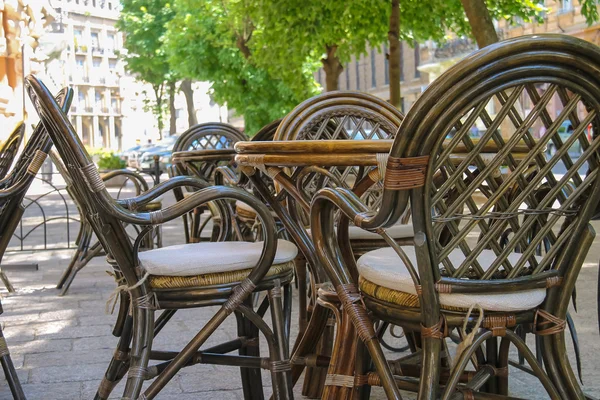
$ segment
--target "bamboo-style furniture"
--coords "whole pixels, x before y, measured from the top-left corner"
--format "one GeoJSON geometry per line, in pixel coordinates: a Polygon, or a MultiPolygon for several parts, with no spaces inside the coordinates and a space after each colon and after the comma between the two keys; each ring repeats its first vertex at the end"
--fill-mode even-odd
{"type": "MultiPolygon", "coordinates": [[[[68,291],[78,272],[86,266],[93,258],[102,254],[102,247],[99,241],[92,243],[93,237],[93,229],[87,221],[81,207],[77,202],[77,196],[73,195],[73,182],[71,181],[66,167],[54,149],[50,154],[52,161],[66,181],[66,189],[76,204],[80,217],[80,226],[76,241],[77,247],[71,258],[70,262],[58,281],[56,288],[61,290],[60,296],[64,296],[68,291]]],[[[148,185],[145,179],[139,174],[133,171],[125,169],[111,171],[100,175],[103,181],[108,182],[117,177],[124,177],[126,178],[116,194],[117,199],[120,197],[121,191],[128,182],[132,182],[135,192],[136,197],[148,190],[148,185]]],[[[162,234],[160,225],[154,229],[154,231],[148,234],[140,247],[144,250],[148,250],[154,248],[156,243],[156,247],[162,247],[162,234]]],[[[159,201],[152,201],[142,207],[139,211],[155,211],[162,209],[162,203],[159,201]]],[[[134,233],[139,233],[139,229],[134,229],[134,233]]]]}
{"type": "MultiPolygon", "coordinates": [[[[0,180],[0,260],[1,260],[18,225],[24,210],[22,203],[27,191],[46,158],[48,152],[52,146],[52,142],[44,126],[40,123],[33,131],[22,152],[10,172],[0,180]]],[[[7,344],[0,326],[0,361],[8,384],[14,399],[26,399],[11,358],[7,344]]],[[[57,101],[65,112],[69,110],[73,95],[72,89],[63,89],[57,96],[57,101]]],[[[14,293],[14,289],[3,272],[0,272],[0,276],[9,291],[14,293]]],[[[0,303],[0,315],[2,312],[2,307],[0,303]]],[[[12,165],[12,161],[7,164],[12,165]]]]}
{"type": "MultiPolygon", "coordinates": [[[[316,303],[316,291],[327,279],[316,258],[310,232],[307,228],[310,197],[319,189],[328,186],[353,188],[375,211],[381,190],[376,170],[368,177],[369,171],[365,166],[378,166],[375,153],[372,160],[365,160],[363,149],[379,149],[381,155],[388,152],[393,137],[403,117],[399,111],[382,100],[368,94],[353,92],[330,92],[308,100],[301,104],[282,120],[273,136],[261,135],[261,141],[241,142],[236,144],[236,161],[251,181],[255,189],[274,210],[286,228],[288,234],[297,244],[304,255],[297,260],[297,269],[299,296],[299,326],[300,336],[305,330],[313,307],[321,307],[319,314],[306,338],[296,343],[295,363],[293,374],[294,382],[298,379],[305,365],[319,369],[310,368],[307,372],[303,394],[312,397],[319,396],[326,376],[327,358],[333,330],[326,328],[329,312],[316,303]],[[306,270],[308,264],[311,274],[311,287],[306,288],[306,270]],[[317,351],[316,346],[320,333],[328,331],[317,351]],[[318,365],[311,364],[316,352],[320,354],[318,365]]],[[[352,243],[352,249],[346,256],[353,257],[371,249],[387,245],[378,235],[352,227],[346,235],[352,243]]],[[[394,226],[393,234],[398,243],[412,243],[412,227],[408,224],[394,226]]],[[[273,131],[274,125],[264,131],[273,131]]]]}
{"type": "Polygon", "coordinates": [[[368,391],[368,385],[382,385],[389,398],[402,398],[398,389],[417,390],[419,399],[456,398],[493,399],[508,398],[509,347],[513,344],[528,362],[527,370],[538,378],[551,399],[584,399],[583,393],[572,370],[565,349],[566,313],[580,268],[596,233],[589,223],[600,199],[599,155],[600,91],[600,48],[580,39],[562,35],[535,35],[507,40],[477,51],[448,70],[428,87],[405,117],[387,159],[382,203],[378,212],[372,212],[348,189],[324,188],[311,200],[311,226],[319,257],[331,279],[341,303],[342,333],[331,363],[354,366],[330,374],[328,394],[339,399],[368,391]],[[366,253],[356,262],[343,255],[348,245],[334,239],[336,209],[362,228],[383,234],[410,204],[415,235],[415,246],[399,246],[387,238],[390,247],[366,253]],[[418,338],[419,351],[401,360],[385,360],[372,324],[375,318],[402,326],[418,338]],[[517,328],[541,338],[537,351],[543,362],[539,362],[516,332],[517,328]],[[462,352],[453,355],[445,339],[454,330],[459,332],[462,352]],[[477,142],[471,139],[467,131],[477,122],[488,128],[477,142]],[[557,130],[568,117],[575,129],[567,139],[561,138],[557,130]],[[577,141],[583,150],[580,157],[571,157],[569,150],[577,141]],[[538,139],[532,136],[533,127],[540,125],[547,129],[538,139]],[[458,160],[451,156],[460,146],[469,151],[458,160]],[[550,157],[545,148],[551,141],[558,151],[550,157]],[[588,140],[585,129],[592,123],[593,141],[588,140]],[[369,369],[365,349],[375,368],[369,369]],[[561,112],[550,106],[554,102],[562,107],[561,112]]]}
{"type": "MultiPolygon", "coordinates": [[[[212,122],[195,125],[180,135],[173,149],[171,176],[192,176],[211,184],[215,184],[215,171],[219,166],[228,165],[232,162],[235,152],[233,148],[234,144],[239,141],[247,140],[246,136],[233,126],[223,123],[212,122]]],[[[211,203],[204,207],[196,209],[182,217],[187,243],[195,243],[201,241],[203,237],[214,238],[218,236],[220,227],[218,211],[211,203]],[[202,233],[210,229],[210,235],[202,233]]],[[[174,193],[177,202],[194,191],[183,188],[177,188],[174,193]]]]}
{"type": "Polygon", "coordinates": [[[200,180],[188,177],[175,177],[134,198],[116,201],[109,195],[98,172],[63,112],[59,109],[43,84],[31,75],[25,81],[27,90],[53,140],[73,182],[73,192],[107,255],[107,259],[114,269],[119,286],[115,292],[120,296],[119,314],[115,329],[120,339],[116,350],[96,395],[96,399],[107,399],[115,385],[127,374],[124,399],[153,399],[181,368],[200,363],[239,366],[246,399],[263,399],[260,368],[271,371],[273,391],[281,399],[292,398],[287,340],[289,330],[291,301],[289,284],[293,275],[293,260],[297,251],[293,244],[283,241],[276,242],[274,221],[265,205],[244,190],[226,187],[208,187],[200,180]],[[201,205],[211,201],[217,203],[230,200],[247,202],[258,214],[263,225],[264,243],[232,242],[207,242],[174,246],[138,253],[140,242],[153,226],[175,219],[201,205]],[[153,339],[179,308],[218,306],[214,315],[181,352],[161,351],[152,347],[153,339]],[[175,187],[196,187],[198,191],[172,206],[151,212],[136,211],[142,206],[175,187]],[[230,314],[236,314],[239,338],[202,350],[198,350],[230,314]],[[250,294],[258,291],[267,291],[267,301],[256,312],[251,308],[250,294]],[[146,227],[135,241],[131,241],[124,228],[124,223],[146,227]],[[269,357],[259,357],[258,332],[266,337],[269,357]],[[273,330],[261,318],[269,306],[273,330]],[[153,382],[142,392],[143,381],[154,378],[153,382]],[[157,310],[164,310],[155,321],[154,315],[157,310]],[[162,361],[149,367],[150,359],[162,361]],[[226,354],[238,350],[240,356],[226,354]]]}
{"type": "Polygon", "coordinates": [[[21,121],[0,148],[0,179],[5,177],[9,170],[17,154],[23,138],[25,130],[25,124],[21,121]]]}

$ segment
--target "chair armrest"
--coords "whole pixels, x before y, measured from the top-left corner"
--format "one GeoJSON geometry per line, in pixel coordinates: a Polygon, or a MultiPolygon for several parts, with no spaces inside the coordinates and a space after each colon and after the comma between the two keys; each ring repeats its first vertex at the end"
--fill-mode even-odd
{"type": "Polygon", "coordinates": [[[192,187],[198,189],[203,189],[209,187],[209,183],[198,178],[186,176],[176,176],[155,186],[136,197],[116,200],[116,203],[123,207],[125,207],[132,211],[136,210],[148,203],[154,200],[163,194],[174,189],[184,187],[192,187]]]}
{"type": "Polygon", "coordinates": [[[125,176],[129,177],[131,181],[135,184],[138,191],[138,193],[148,191],[148,184],[142,176],[136,172],[126,169],[118,169],[120,170],[115,170],[102,174],[101,173],[101,177],[104,182],[108,181],[118,176],[125,176]]]}

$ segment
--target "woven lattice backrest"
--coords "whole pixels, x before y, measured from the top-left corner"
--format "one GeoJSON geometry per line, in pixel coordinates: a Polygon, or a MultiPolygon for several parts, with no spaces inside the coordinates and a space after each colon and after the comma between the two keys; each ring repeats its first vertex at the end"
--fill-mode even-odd
{"type": "Polygon", "coordinates": [[[25,123],[19,123],[19,124],[4,143],[0,149],[0,179],[4,178],[7,174],[14,160],[19,148],[22,141],[25,129],[25,123]]]}
{"type": "MultiPolygon", "coordinates": [[[[302,103],[283,119],[275,136],[275,140],[370,140],[389,139],[393,138],[403,118],[402,114],[395,108],[381,99],[365,93],[355,92],[329,92],[310,99],[302,103]]],[[[321,188],[331,185],[353,187],[355,183],[368,173],[366,169],[348,165],[344,167],[332,167],[327,169],[332,176],[315,173],[307,174],[303,179],[302,186],[308,199],[321,188]],[[331,181],[335,176],[335,182],[331,181]]],[[[368,192],[363,195],[363,199],[371,209],[377,209],[379,205],[382,186],[377,182],[368,192]]]]}
{"type": "MultiPolygon", "coordinates": [[[[32,133],[30,137],[10,172],[2,182],[0,189],[5,190],[13,190],[18,187],[20,189],[13,195],[0,199],[0,232],[2,232],[0,243],[0,258],[1,258],[20,219],[22,214],[22,208],[21,204],[35,176],[34,169],[31,168],[33,160],[36,160],[36,164],[40,167],[43,160],[43,154],[47,154],[52,146],[52,142],[46,130],[40,122],[32,133]]],[[[62,89],[55,98],[64,110],[68,110],[72,100],[72,89],[62,89]]]]}
{"type": "MultiPolygon", "coordinates": [[[[209,123],[199,124],[190,128],[179,137],[173,149],[174,152],[185,151],[203,151],[233,149],[235,143],[239,141],[247,140],[246,136],[236,128],[226,123],[209,123]]],[[[186,170],[179,169],[177,173],[188,175],[193,174],[209,182],[214,182],[214,173],[216,168],[225,163],[221,161],[203,161],[187,164],[191,167],[186,170]]]]}
{"type": "Polygon", "coordinates": [[[481,280],[517,278],[536,274],[568,265],[579,244],[574,238],[582,234],[598,202],[598,172],[600,137],[596,134],[600,121],[600,84],[591,72],[600,66],[600,53],[581,41],[550,36],[513,40],[479,52],[452,68],[426,91],[408,114],[400,132],[407,137],[408,156],[430,156],[424,186],[415,192],[412,201],[425,201],[424,206],[412,207],[423,211],[413,215],[415,232],[424,231],[427,235],[436,277],[465,278],[481,280]],[[573,53],[589,50],[590,60],[578,60],[573,53]]]}

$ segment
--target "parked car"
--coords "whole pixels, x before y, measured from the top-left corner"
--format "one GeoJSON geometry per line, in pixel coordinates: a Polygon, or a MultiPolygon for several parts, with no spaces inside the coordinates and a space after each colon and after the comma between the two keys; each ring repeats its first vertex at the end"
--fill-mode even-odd
{"type": "Polygon", "coordinates": [[[159,156],[159,170],[160,174],[166,171],[169,166],[173,147],[179,136],[177,135],[173,135],[168,137],[167,137],[160,141],[153,147],[147,149],[136,157],[137,169],[143,172],[151,174],[155,174],[154,156],[159,156]]]}
{"type": "Polygon", "coordinates": [[[131,148],[122,153],[122,157],[126,157],[127,167],[137,169],[139,166],[138,159],[141,154],[147,150],[152,148],[156,146],[156,144],[149,143],[147,144],[139,145],[131,148]]]}
{"type": "MultiPolygon", "coordinates": [[[[565,120],[558,129],[558,133],[560,138],[563,143],[568,140],[574,131],[574,128],[570,120],[565,120]]],[[[576,140],[568,150],[569,155],[579,157],[583,151],[579,140],[576,140]]],[[[556,148],[553,142],[549,141],[547,148],[547,152],[550,156],[554,156],[556,152],[556,148]]]]}

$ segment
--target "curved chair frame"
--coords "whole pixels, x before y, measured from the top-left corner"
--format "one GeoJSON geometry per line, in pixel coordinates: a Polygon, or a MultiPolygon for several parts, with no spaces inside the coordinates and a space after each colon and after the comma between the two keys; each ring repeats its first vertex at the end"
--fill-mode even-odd
{"type": "Polygon", "coordinates": [[[273,391],[282,398],[292,398],[285,332],[286,318],[282,312],[280,284],[288,285],[292,277],[290,272],[266,277],[277,251],[274,222],[265,205],[243,190],[225,187],[207,187],[204,182],[188,177],[177,177],[164,182],[135,198],[117,201],[109,195],[98,172],[66,117],[40,81],[30,75],[25,80],[26,88],[52,138],[74,184],[74,191],[95,233],[108,255],[109,260],[121,285],[127,285],[127,290],[121,293],[120,315],[128,315],[120,326],[119,345],[96,395],[96,399],[107,399],[117,382],[127,374],[124,397],[153,399],[181,368],[201,362],[241,366],[245,395],[254,398],[262,398],[259,368],[265,368],[271,371],[273,391]],[[150,231],[151,227],[177,218],[203,204],[218,200],[241,200],[256,209],[263,227],[265,242],[260,258],[247,277],[240,282],[206,287],[160,290],[151,286],[148,278],[143,277],[137,263],[137,251],[144,234],[150,231]],[[176,309],[218,304],[218,311],[181,352],[159,352],[152,348],[153,337],[164,327],[176,309]],[[211,348],[206,354],[197,351],[232,312],[265,335],[269,348],[269,361],[256,357],[237,357],[222,354],[238,349],[242,352],[246,346],[238,340],[211,348]],[[171,206],[152,212],[134,211],[168,191],[187,186],[200,189],[191,196],[171,206]],[[247,306],[249,297],[254,290],[268,290],[274,331],[269,328],[258,313],[247,306]],[[124,228],[124,223],[147,227],[133,244],[124,228]],[[166,360],[149,369],[147,364],[150,359],[166,360]],[[141,395],[144,380],[157,377],[141,395]],[[157,309],[165,309],[155,322],[154,314],[157,309]]]}
{"type": "MultiPolygon", "coordinates": [[[[14,166],[8,175],[3,178],[0,184],[0,233],[0,262],[24,212],[22,204],[23,199],[27,191],[46,158],[48,152],[52,146],[52,142],[44,126],[40,123],[34,130],[14,166]]],[[[0,363],[14,399],[24,400],[25,396],[12,361],[9,350],[0,328],[0,363]]],[[[64,112],[68,112],[73,96],[73,91],[69,89],[62,89],[57,96],[57,100],[64,112]]],[[[0,276],[10,293],[15,291],[5,274],[0,270],[0,276]]],[[[0,313],[2,313],[2,308],[0,303],[0,313]]]]}
{"type": "MultiPolygon", "coordinates": [[[[418,390],[420,399],[435,399],[440,393],[440,355],[446,328],[459,327],[467,319],[472,325],[477,316],[463,312],[442,312],[438,295],[445,293],[510,293],[547,287],[546,300],[537,308],[523,312],[490,314],[483,319],[483,330],[465,350],[449,378],[442,399],[452,396],[464,367],[481,343],[488,340],[488,363],[504,369],[509,344],[514,344],[528,360],[532,371],[541,381],[551,398],[580,399],[584,397],[565,355],[564,325],[567,309],[579,270],[595,234],[589,223],[600,198],[600,179],[598,173],[600,138],[596,134],[591,144],[581,132],[590,121],[596,133],[600,125],[600,50],[589,42],[563,35],[535,35],[507,40],[480,50],[458,63],[430,85],[406,116],[389,155],[382,205],[378,213],[370,213],[351,192],[341,189],[322,189],[312,201],[311,226],[319,246],[319,255],[361,339],[368,348],[388,398],[402,398],[376,338],[367,309],[383,319],[422,330],[422,352],[418,390]],[[417,265],[409,268],[418,293],[419,309],[399,308],[365,295],[366,308],[355,301],[358,283],[350,272],[357,267],[348,264],[333,236],[335,210],[339,209],[365,229],[378,229],[394,224],[411,200],[417,265]],[[473,194],[476,187],[497,201],[493,209],[475,207],[471,210],[478,218],[466,220],[466,233],[453,229],[458,219],[439,217],[431,212],[452,214],[456,202],[473,194]],[[445,256],[452,245],[477,255],[485,243],[498,255],[488,272],[481,272],[468,254],[462,266],[453,265],[445,256]],[[542,338],[543,370],[521,339],[510,331],[516,325],[533,324],[535,333],[542,338]],[[563,144],[557,133],[557,125],[567,115],[580,122],[574,108],[581,101],[589,111],[571,140],[563,144]],[[478,143],[467,137],[472,118],[483,117],[489,125],[488,131],[478,143]],[[504,160],[513,173],[502,186],[490,177],[491,169],[504,160]],[[564,113],[554,120],[543,108],[556,92],[565,106],[564,113]],[[534,103],[532,114],[523,120],[516,104],[521,93],[527,93],[534,103]],[[464,143],[467,154],[457,168],[462,175],[454,175],[448,155],[464,143]],[[471,220],[481,225],[481,233],[475,248],[461,240],[471,229],[471,220]],[[505,118],[517,127],[510,140],[500,137],[495,127],[505,118]],[[505,247],[499,247],[491,241],[502,237],[503,229],[514,224],[519,228],[505,247]],[[546,124],[547,132],[538,140],[534,140],[529,129],[534,117],[546,124]],[[487,118],[484,106],[495,97],[500,105],[500,120],[487,118]],[[578,140],[585,151],[577,161],[571,160],[567,152],[574,140],[578,140]],[[525,200],[538,217],[521,219],[515,210],[525,200]],[[547,179],[552,187],[541,203],[536,197],[542,179],[547,179]],[[520,160],[512,159],[510,151],[516,151],[521,139],[530,151],[520,160]],[[553,178],[552,165],[560,160],[566,165],[565,178],[553,178]],[[558,220],[555,213],[566,213],[565,221],[556,235],[546,229],[558,220]],[[499,192],[510,184],[520,185],[520,195],[512,198],[499,192]],[[481,157],[492,138],[499,150],[485,162],[481,157]],[[533,257],[545,237],[552,245],[537,262],[533,257]],[[550,139],[558,150],[556,155],[546,162],[544,148],[550,139]],[[518,248],[522,256],[513,266],[506,258],[506,253],[518,248]],[[521,172],[532,162],[540,173],[525,177],[521,172]],[[502,336],[500,360],[495,359],[494,344],[498,335],[502,336]],[[578,166],[586,162],[589,168],[585,178],[579,178],[578,166]],[[559,211],[544,206],[553,198],[560,203],[559,211]],[[436,184],[435,175],[449,171],[443,184],[436,184]],[[464,168],[469,162],[478,165],[477,175],[464,168]],[[540,96],[536,84],[548,84],[548,91],[540,96]],[[487,225],[487,221],[506,213],[505,219],[487,225]],[[447,144],[447,135],[454,127],[458,131],[447,144]],[[534,233],[536,221],[545,228],[534,233]],[[536,240],[524,239],[533,231],[536,240]],[[446,227],[450,230],[450,236],[441,234],[446,227]],[[572,179],[574,190],[567,182],[572,179]]],[[[486,381],[502,395],[506,394],[507,378],[481,370],[479,384],[460,388],[471,396],[486,381]]],[[[403,260],[400,249],[395,249],[403,260]]]]}
{"type": "MultiPolygon", "coordinates": [[[[212,122],[195,125],[180,135],[173,149],[173,166],[171,170],[172,176],[193,176],[210,184],[215,184],[215,173],[218,167],[230,163],[234,156],[233,146],[236,142],[246,140],[246,136],[236,128],[228,124],[212,122]]],[[[183,216],[184,229],[187,243],[200,241],[202,233],[209,220],[213,220],[213,231],[210,237],[214,238],[219,235],[219,227],[218,220],[223,217],[218,215],[216,208],[209,204],[210,215],[207,220],[201,222],[201,215],[207,208],[197,209],[188,214],[183,216]]],[[[176,201],[184,199],[184,192],[181,188],[174,191],[176,201]]]]}

